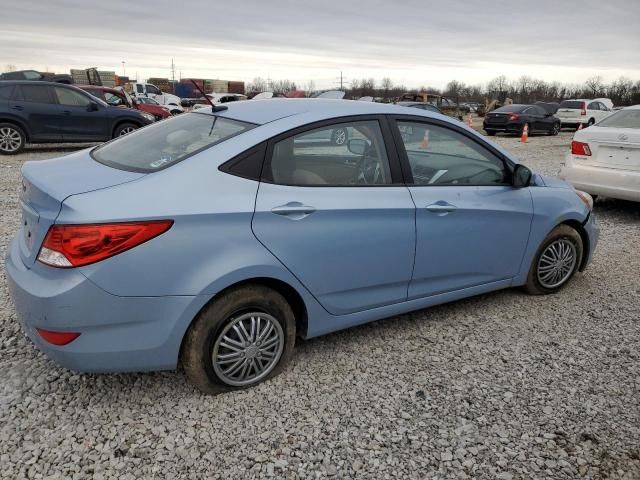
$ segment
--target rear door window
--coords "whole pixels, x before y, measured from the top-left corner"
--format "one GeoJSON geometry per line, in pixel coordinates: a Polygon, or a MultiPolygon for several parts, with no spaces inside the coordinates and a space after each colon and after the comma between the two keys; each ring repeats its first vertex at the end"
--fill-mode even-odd
{"type": "Polygon", "coordinates": [[[255,127],[254,124],[207,114],[191,113],[181,115],[152,125],[98,147],[92,151],[93,158],[99,162],[118,169],[148,173],[168,167],[214,145],[255,127]]]}
{"type": "Polygon", "coordinates": [[[26,102],[45,104],[56,104],[52,94],[50,87],[45,85],[21,85],[20,88],[22,96],[22,100],[26,102]]]}
{"type": "Polygon", "coordinates": [[[82,94],[69,88],[61,87],[54,87],[55,94],[59,104],[66,106],[75,106],[84,107],[88,106],[92,102],[89,98],[82,94]]]}

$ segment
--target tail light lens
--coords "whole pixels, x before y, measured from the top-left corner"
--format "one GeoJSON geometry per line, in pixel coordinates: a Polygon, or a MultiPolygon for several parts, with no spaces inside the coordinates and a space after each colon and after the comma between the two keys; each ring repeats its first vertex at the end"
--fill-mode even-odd
{"type": "Polygon", "coordinates": [[[510,121],[514,121],[519,119],[519,115],[515,113],[511,113],[508,119],[510,121]]]}
{"type": "Polygon", "coordinates": [[[135,247],[167,231],[173,224],[173,220],[163,220],[161,221],[153,221],[129,223],[79,225],[53,225],[48,231],[38,256],[39,261],[51,266],[61,268],[73,268],[95,263],[118,254],[135,247]]]}
{"type": "Polygon", "coordinates": [[[47,342],[54,345],[61,346],[67,345],[79,337],[81,333],[73,332],[61,332],[51,331],[39,328],[36,329],[39,335],[47,342]]]}
{"type": "Polygon", "coordinates": [[[586,116],[587,113],[586,108],[586,102],[583,101],[582,103],[582,107],[581,114],[582,116],[586,116]]]}
{"type": "Polygon", "coordinates": [[[588,143],[581,142],[573,140],[571,144],[571,153],[575,155],[586,156],[591,156],[591,151],[589,146],[588,143]]]}

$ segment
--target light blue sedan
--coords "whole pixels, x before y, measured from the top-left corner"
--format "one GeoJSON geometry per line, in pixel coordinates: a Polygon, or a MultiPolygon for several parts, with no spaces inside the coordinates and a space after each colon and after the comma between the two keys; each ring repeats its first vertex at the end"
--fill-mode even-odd
{"type": "Polygon", "coordinates": [[[24,163],[21,197],[22,224],[7,253],[6,270],[19,319],[30,338],[53,360],[74,371],[111,372],[174,369],[181,361],[190,380],[204,392],[216,392],[252,386],[282,371],[292,354],[296,336],[308,338],[406,312],[499,289],[524,286],[530,294],[555,293],[589,263],[599,237],[590,196],[557,179],[534,174],[505,151],[454,119],[418,109],[363,102],[314,99],[281,99],[243,102],[178,116],[102,145],[57,159],[24,163]],[[346,132],[346,142],[317,142],[338,130],[346,132]]]}

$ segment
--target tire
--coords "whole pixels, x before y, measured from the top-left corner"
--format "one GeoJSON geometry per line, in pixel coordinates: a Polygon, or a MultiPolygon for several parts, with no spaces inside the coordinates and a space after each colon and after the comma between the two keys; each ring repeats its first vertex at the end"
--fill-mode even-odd
{"type": "Polygon", "coordinates": [[[348,138],[347,137],[347,133],[346,129],[342,128],[338,128],[338,129],[333,130],[331,138],[332,144],[337,145],[343,145],[347,142],[348,138]]]}
{"type": "Polygon", "coordinates": [[[231,290],[209,304],[196,318],[185,335],[181,351],[181,361],[189,381],[204,393],[214,394],[247,388],[257,384],[280,373],[289,361],[295,344],[296,328],[295,318],[292,309],[283,296],[271,289],[258,285],[250,285],[231,290]],[[274,338],[279,339],[267,348],[258,341],[260,333],[265,334],[268,342],[272,343],[274,338]],[[229,357],[215,364],[213,360],[214,354],[229,357]],[[258,318],[267,323],[265,328],[258,324],[258,318]],[[241,323],[245,328],[244,332],[245,336],[241,335],[241,323]],[[250,325],[255,321],[256,326],[255,331],[250,325]],[[238,344],[245,339],[244,346],[238,344]],[[245,374],[245,364],[249,366],[245,374]]]}
{"type": "Polygon", "coordinates": [[[559,134],[560,130],[560,123],[554,123],[551,129],[548,133],[549,136],[556,136],[559,134]]]}
{"type": "Polygon", "coordinates": [[[488,136],[495,136],[497,132],[493,130],[485,130],[488,136]]]}
{"type": "Polygon", "coordinates": [[[16,125],[11,123],[0,123],[0,154],[5,155],[14,155],[20,153],[24,148],[26,144],[26,136],[24,131],[16,125]]]}
{"type": "Polygon", "coordinates": [[[525,289],[529,294],[538,295],[555,293],[567,285],[579,267],[582,259],[583,251],[583,244],[580,234],[574,229],[567,225],[558,225],[545,239],[537,251],[530,268],[525,289]],[[552,268],[554,255],[561,259],[559,265],[564,265],[561,269],[552,268]],[[571,260],[567,261],[562,252],[569,252],[572,256],[571,260]],[[554,277],[554,270],[559,273],[554,277]]]}
{"type": "Polygon", "coordinates": [[[590,118],[588,122],[587,123],[587,127],[594,125],[595,121],[595,119],[594,118],[590,118]]]}
{"type": "Polygon", "coordinates": [[[115,138],[126,135],[130,133],[139,128],[139,126],[135,124],[126,122],[128,123],[123,123],[117,126],[115,130],[114,131],[113,138],[115,138]]]}
{"type": "Polygon", "coordinates": [[[182,113],[182,111],[178,110],[172,110],[170,111],[171,115],[178,115],[182,113]]]}

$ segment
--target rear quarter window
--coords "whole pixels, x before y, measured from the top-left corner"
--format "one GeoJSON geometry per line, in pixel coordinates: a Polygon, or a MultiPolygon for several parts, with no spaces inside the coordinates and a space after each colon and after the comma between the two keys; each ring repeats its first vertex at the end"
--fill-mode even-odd
{"type": "Polygon", "coordinates": [[[95,160],[106,165],[120,169],[145,173],[149,173],[166,168],[223,141],[240,134],[256,126],[254,124],[207,114],[191,113],[182,115],[152,125],[130,134],[107,143],[94,149],[91,154],[95,160]]]}

